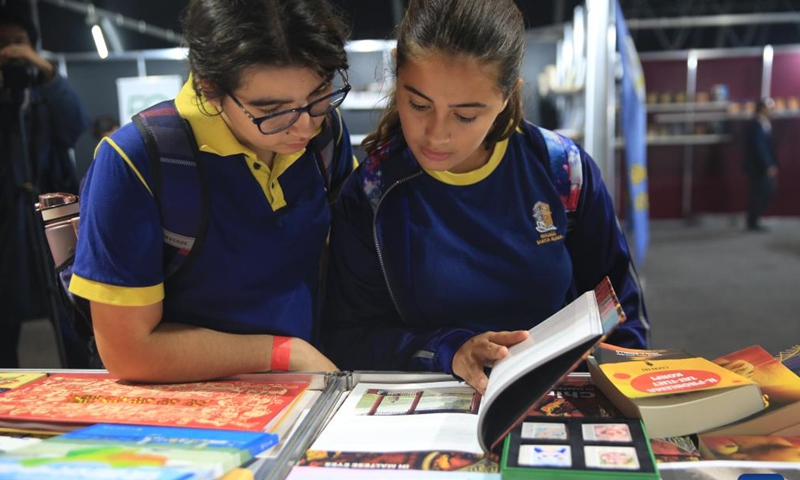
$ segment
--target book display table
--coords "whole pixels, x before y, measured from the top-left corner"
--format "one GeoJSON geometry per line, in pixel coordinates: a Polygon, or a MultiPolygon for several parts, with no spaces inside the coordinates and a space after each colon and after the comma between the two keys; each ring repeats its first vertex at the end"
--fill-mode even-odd
{"type": "MultiPolygon", "coordinates": [[[[279,409],[263,429],[278,434],[279,443],[243,465],[231,478],[282,479],[434,479],[501,480],[500,465],[502,450],[495,455],[486,455],[477,441],[477,396],[467,387],[442,374],[387,372],[347,372],[336,374],[304,373],[271,373],[237,376],[230,381],[270,382],[281,384],[299,383],[305,385],[305,390],[279,409]]],[[[743,473],[774,473],[787,480],[800,480],[800,463],[737,461],[697,461],[689,462],[659,463],[652,478],[667,480],[696,479],[736,479],[743,473]]],[[[574,401],[565,403],[560,395],[551,394],[550,399],[539,403],[530,413],[548,418],[569,414],[576,406],[594,416],[615,415],[605,398],[593,400],[586,386],[591,386],[588,374],[573,373],[560,385],[574,401]]],[[[83,377],[102,379],[108,376],[105,371],[54,370],[46,372],[50,378],[63,374],[78,374],[83,377]]],[[[211,398],[222,398],[201,388],[207,382],[198,382],[194,389],[211,398]]],[[[26,428],[43,428],[48,421],[27,421],[26,428]]],[[[614,478],[614,472],[598,470],[598,477],[614,478]]],[[[35,373],[23,370],[0,370],[0,373],[35,373]]],[[[63,428],[63,420],[53,419],[54,428],[63,428]]],[[[514,478],[528,478],[517,467],[514,478]]],[[[563,469],[559,478],[570,478],[569,469],[563,469]]],[[[2,428],[14,425],[5,415],[2,428]]],[[[239,417],[247,414],[248,405],[243,405],[239,417]]],[[[6,394],[23,387],[17,387],[0,394],[0,399],[6,394]]],[[[535,418],[527,417],[526,422],[537,423],[535,418]]],[[[198,418],[185,418],[190,424],[198,418]]],[[[529,478],[546,478],[535,474],[529,478]]]]}

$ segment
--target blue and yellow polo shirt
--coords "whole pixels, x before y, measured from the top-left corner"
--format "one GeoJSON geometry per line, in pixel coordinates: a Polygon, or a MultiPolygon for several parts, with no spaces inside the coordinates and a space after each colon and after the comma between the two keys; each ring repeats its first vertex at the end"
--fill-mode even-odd
{"type": "MultiPolygon", "coordinates": [[[[204,113],[215,111],[207,104],[202,108],[189,82],[174,100],[178,111],[190,124],[206,167],[211,203],[207,236],[199,254],[181,275],[165,282],[163,262],[163,236],[158,207],[152,193],[152,173],[143,138],[131,122],[99,144],[82,193],[80,231],[70,292],[92,301],[123,306],[144,306],[164,301],[164,321],[184,323],[232,333],[267,333],[310,339],[318,301],[319,259],[328,234],[330,214],[322,177],[312,153],[305,149],[290,155],[277,155],[271,168],[259,161],[255,153],[239,143],[222,118],[204,113]]],[[[354,159],[347,130],[337,111],[333,119],[340,122],[338,145],[331,169],[332,188],[342,182],[353,169],[354,159]]]]}

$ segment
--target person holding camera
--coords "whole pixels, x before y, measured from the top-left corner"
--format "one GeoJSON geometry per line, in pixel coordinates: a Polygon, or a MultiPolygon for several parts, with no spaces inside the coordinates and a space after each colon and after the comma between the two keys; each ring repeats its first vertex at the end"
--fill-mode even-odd
{"type": "MultiPolygon", "coordinates": [[[[78,181],[69,151],[89,125],[90,120],[77,94],[51,63],[38,54],[34,47],[36,32],[28,18],[8,8],[2,8],[0,14],[0,269],[5,280],[0,291],[0,367],[18,367],[17,351],[22,320],[49,316],[44,310],[47,281],[43,276],[43,245],[37,245],[36,228],[41,228],[32,212],[39,193],[59,191],[77,193],[78,181]]],[[[87,352],[77,339],[65,338],[68,367],[85,367],[87,352]]]]}

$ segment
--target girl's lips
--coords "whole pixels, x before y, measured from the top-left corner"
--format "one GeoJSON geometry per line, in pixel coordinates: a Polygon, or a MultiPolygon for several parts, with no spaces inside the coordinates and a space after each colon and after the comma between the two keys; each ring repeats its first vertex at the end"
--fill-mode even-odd
{"type": "Polygon", "coordinates": [[[436,161],[442,161],[447,159],[452,154],[448,152],[440,152],[423,147],[420,149],[424,156],[431,160],[436,161]]]}
{"type": "Polygon", "coordinates": [[[303,141],[299,142],[291,143],[287,144],[288,147],[294,149],[299,150],[307,146],[308,142],[309,141],[303,141]]]}

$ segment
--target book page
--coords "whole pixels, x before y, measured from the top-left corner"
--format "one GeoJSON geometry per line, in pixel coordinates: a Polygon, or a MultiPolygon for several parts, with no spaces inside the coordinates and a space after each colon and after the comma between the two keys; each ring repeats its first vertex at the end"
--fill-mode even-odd
{"type": "Polygon", "coordinates": [[[326,451],[374,452],[433,451],[452,451],[482,454],[477,438],[477,395],[472,388],[456,381],[443,382],[396,384],[360,383],[355,386],[347,398],[309,450],[326,451]]]}
{"type": "Polygon", "coordinates": [[[488,408],[496,396],[521,375],[534,369],[545,362],[594,337],[598,337],[603,334],[603,327],[600,321],[595,302],[594,292],[589,291],[546,320],[529,330],[530,335],[527,340],[509,348],[509,355],[500,361],[493,367],[483,403],[483,408],[488,408]]]}

